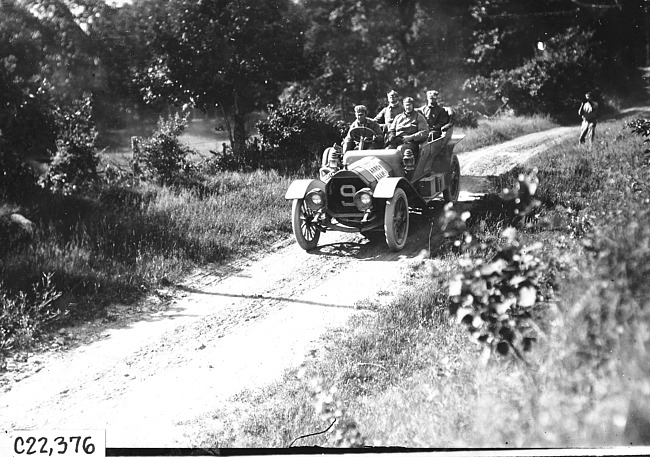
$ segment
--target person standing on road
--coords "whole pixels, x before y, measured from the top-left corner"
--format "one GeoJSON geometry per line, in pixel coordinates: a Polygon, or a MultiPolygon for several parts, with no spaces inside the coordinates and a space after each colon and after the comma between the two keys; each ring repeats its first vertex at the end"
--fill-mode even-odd
{"type": "Polygon", "coordinates": [[[584,144],[588,138],[590,144],[592,144],[594,139],[598,113],[598,104],[593,99],[593,95],[590,91],[585,94],[585,100],[579,107],[578,113],[582,118],[581,132],[579,140],[579,144],[584,144]]]}
{"type": "Polygon", "coordinates": [[[439,92],[435,90],[430,90],[426,92],[427,104],[418,109],[424,116],[429,126],[432,135],[432,139],[441,138],[443,131],[441,129],[449,123],[449,114],[442,106],[438,104],[438,100],[439,92]]]}
{"type": "Polygon", "coordinates": [[[388,105],[381,110],[372,120],[379,123],[385,133],[397,115],[403,112],[402,106],[399,102],[398,93],[394,90],[392,90],[387,93],[388,105]]]}

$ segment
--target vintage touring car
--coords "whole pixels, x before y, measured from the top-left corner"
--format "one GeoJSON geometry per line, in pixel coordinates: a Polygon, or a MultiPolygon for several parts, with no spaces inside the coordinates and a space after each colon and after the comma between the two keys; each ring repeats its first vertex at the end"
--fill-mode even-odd
{"type": "Polygon", "coordinates": [[[324,150],[319,179],[302,179],[292,182],[284,197],[292,201],[292,227],[297,242],[302,249],[311,250],[317,246],[321,232],[332,230],[350,232],[360,232],[372,241],[383,237],[391,250],[400,251],[406,244],[409,227],[409,208],[426,209],[431,201],[440,197],[449,202],[458,200],[460,185],[460,168],[458,158],[453,152],[454,147],[464,136],[452,136],[453,129],[448,129],[442,137],[433,139],[432,133],[419,147],[419,152],[416,158],[407,145],[384,149],[365,149],[365,145],[376,140],[375,133],[366,127],[357,127],[350,132],[355,142],[355,148],[342,154],[341,148],[335,146],[324,150]]]}

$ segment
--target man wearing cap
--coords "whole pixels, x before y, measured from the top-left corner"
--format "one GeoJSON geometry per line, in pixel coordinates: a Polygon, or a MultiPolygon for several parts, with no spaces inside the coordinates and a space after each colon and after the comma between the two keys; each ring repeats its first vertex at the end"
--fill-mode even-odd
{"type": "Polygon", "coordinates": [[[419,108],[419,111],[423,114],[432,133],[432,138],[435,139],[442,136],[444,126],[449,123],[449,114],[442,106],[438,104],[438,98],[439,92],[435,90],[430,90],[426,92],[427,104],[419,108]]]}
{"type": "Polygon", "coordinates": [[[413,98],[407,96],[403,101],[404,112],[397,115],[391,124],[388,131],[387,145],[390,147],[395,147],[401,144],[412,143],[417,149],[417,144],[427,138],[428,128],[425,117],[418,111],[414,110],[413,98]]]}
{"type": "Polygon", "coordinates": [[[351,124],[347,134],[343,142],[343,153],[350,149],[354,149],[356,145],[351,133],[356,128],[361,127],[365,127],[373,131],[375,135],[374,140],[365,144],[363,149],[375,149],[383,147],[383,141],[384,135],[381,126],[374,120],[367,117],[367,107],[363,105],[357,105],[354,109],[356,120],[351,124]]]}
{"type": "Polygon", "coordinates": [[[373,119],[374,121],[378,122],[385,132],[398,114],[402,113],[402,107],[399,101],[397,92],[395,90],[391,90],[391,91],[387,93],[388,105],[381,110],[373,119]]]}

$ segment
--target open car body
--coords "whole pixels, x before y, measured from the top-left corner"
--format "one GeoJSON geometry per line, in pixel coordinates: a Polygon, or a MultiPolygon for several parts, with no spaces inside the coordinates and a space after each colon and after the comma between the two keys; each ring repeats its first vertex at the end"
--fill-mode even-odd
{"type": "Polygon", "coordinates": [[[365,142],[362,135],[358,147],[342,154],[335,147],[325,150],[319,179],[303,179],[292,182],[284,198],[292,200],[292,225],[294,234],[299,245],[306,250],[316,248],[321,233],[330,230],[350,232],[360,232],[370,239],[383,237],[390,248],[395,251],[403,249],[406,243],[409,225],[409,208],[425,209],[432,200],[442,198],[446,201],[457,201],[460,187],[460,165],[452,149],[464,136],[453,136],[449,130],[446,135],[436,139],[430,138],[420,145],[416,161],[411,146],[406,145],[385,149],[362,149],[365,142]]]}

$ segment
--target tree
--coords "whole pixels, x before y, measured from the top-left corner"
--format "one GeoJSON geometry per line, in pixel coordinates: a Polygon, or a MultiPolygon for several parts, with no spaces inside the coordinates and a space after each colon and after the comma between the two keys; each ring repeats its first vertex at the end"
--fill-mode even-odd
{"type": "Polygon", "coordinates": [[[54,191],[69,194],[85,189],[98,178],[97,167],[99,163],[99,157],[95,148],[95,142],[97,134],[92,116],[92,100],[90,94],[85,94],[82,99],[74,101],[70,107],[55,109],[55,115],[57,126],[57,149],[49,168],[46,173],[39,180],[42,185],[54,191]]]}
{"type": "Polygon", "coordinates": [[[38,49],[34,56],[25,56],[27,61],[38,60],[37,82],[58,101],[65,103],[81,98],[84,92],[95,90],[101,85],[101,74],[93,43],[86,31],[95,16],[95,10],[104,4],[99,0],[5,0],[0,5],[0,10],[8,10],[14,13],[16,18],[19,14],[22,27],[21,36],[32,42],[38,49]]]}
{"type": "Polygon", "coordinates": [[[550,2],[543,2],[536,0],[474,0],[471,11],[474,22],[472,27],[474,31],[473,44],[469,58],[475,72],[486,75],[495,70],[507,70],[519,66],[524,60],[534,57],[538,51],[538,46],[544,46],[548,39],[564,32],[571,27],[584,31],[594,31],[594,42],[599,43],[611,58],[625,68],[630,69],[646,64],[645,59],[647,20],[647,2],[642,0],[557,0],[550,2]]]}
{"type": "Polygon", "coordinates": [[[119,8],[104,6],[89,26],[89,33],[95,44],[100,61],[104,84],[102,90],[95,92],[95,111],[103,125],[122,126],[128,121],[129,113],[136,111],[140,113],[149,109],[156,111],[161,105],[154,103],[146,104],[141,90],[147,74],[146,70],[152,58],[152,51],[157,30],[165,28],[164,21],[168,14],[168,3],[155,0],[142,0],[135,3],[127,3],[119,8]]]}
{"type": "Polygon", "coordinates": [[[145,76],[143,89],[150,99],[163,97],[182,103],[191,103],[206,111],[217,105],[227,114],[232,114],[234,122],[231,138],[234,154],[243,153],[247,135],[245,128],[246,117],[252,110],[263,107],[280,93],[282,84],[300,77],[304,68],[303,59],[302,24],[293,13],[293,3],[289,0],[270,0],[262,2],[255,0],[216,0],[212,1],[174,0],[168,4],[164,28],[155,31],[154,45],[157,55],[150,63],[145,76]]]}
{"type": "Polygon", "coordinates": [[[308,36],[308,50],[317,57],[318,73],[309,84],[323,100],[340,107],[343,112],[350,112],[351,106],[363,102],[374,112],[385,100],[385,92],[394,88],[405,95],[421,96],[425,89],[435,87],[451,98],[454,87],[459,87],[457,81],[466,78],[464,57],[467,44],[466,13],[469,7],[469,0],[442,0],[430,1],[408,0],[397,1],[306,0],[303,5],[312,22],[308,36]]]}

